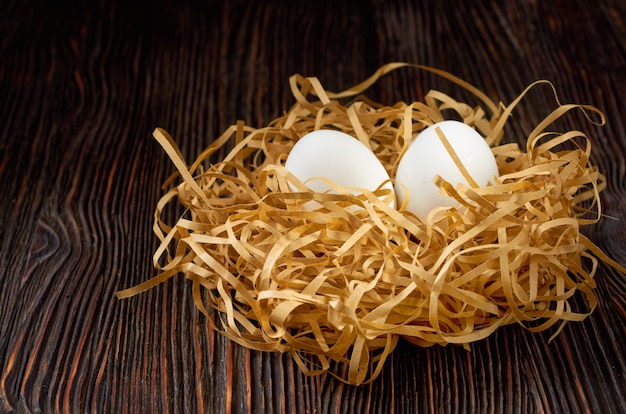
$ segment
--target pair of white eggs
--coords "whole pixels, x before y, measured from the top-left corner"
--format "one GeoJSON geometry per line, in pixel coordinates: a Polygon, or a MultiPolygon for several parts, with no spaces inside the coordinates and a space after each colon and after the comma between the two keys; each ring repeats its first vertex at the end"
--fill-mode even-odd
{"type": "Polygon", "coordinates": [[[483,137],[475,129],[461,122],[446,120],[425,128],[413,141],[399,162],[393,185],[387,172],[371,150],[357,139],[340,131],[330,130],[319,130],[311,132],[297,141],[287,158],[285,168],[315,192],[332,192],[332,188],[328,185],[327,180],[343,187],[350,187],[353,194],[358,194],[357,188],[373,191],[379,188],[389,189],[396,195],[390,205],[394,208],[403,205],[407,196],[409,197],[406,209],[424,220],[435,207],[453,207],[459,204],[454,198],[441,194],[438,187],[432,181],[438,175],[454,186],[460,183],[469,184],[439,136],[437,129],[443,133],[445,139],[472,180],[479,186],[486,186],[498,176],[497,164],[490,148],[483,137]]]}

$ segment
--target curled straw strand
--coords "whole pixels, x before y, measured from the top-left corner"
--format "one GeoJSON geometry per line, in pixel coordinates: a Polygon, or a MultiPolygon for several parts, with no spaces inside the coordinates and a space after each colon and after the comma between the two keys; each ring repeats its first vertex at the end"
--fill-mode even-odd
{"type": "Polygon", "coordinates": [[[123,299],[151,288],[181,272],[192,282],[195,305],[208,316],[212,327],[239,344],[258,350],[290,352],[303,372],[313,375],[329,371],[349,383],[360,384],[376,378],[400,337],[422,346],[451,343],[464,345],[485,338],[501,326],[517,322],[534,331],[541,331],[568,321],[582,321],[596,307],[594,276],[599,258],[624,271],[579,232],[581,226],[596,223],[601,215],[599,193],[604,187],[604,177],[589,161],[591,144],[582,132],[551,133],[546,128],[573,108],[604,120],[603,114],[592,106],[560,104],[530,135],[524,152],[514,144],[500,145],[508,118],[521,99],[542,81],[531,85],[510,105],[496,104],[474,87],[445,72],[422,66],[395,63],[384,66],[363,83],[340,93],[326,92],[318,80],[295,75],[289,80],[296,103],[284,116],[257,130],[240,122],[230,127],[188,169],[172,138],[159,127],[153,133],[178,170],[180,183],[170,188],[156,207],[154,229],[162,243],[154,255],[154,265],[162,272],[154,278],[116,294],[123,299]],[[454,187],[437,176],[435,184],[459,201],[460,207],[435,209],[424,222],[406,211],[391,209],[383,198],[392,196],[382,189],[374,192],[325,194],[311,192],[284,168],[285,158],[296,141],[311,130],[326,128],[341,130],[358,138],[371,148],[393,178],[401,156],[419,130],[441,120],[452,110],[466,123],[479,129],[492,147],[501,175],[493,185],[482,188],[454,187]],[[438,91],[430,91],[423,101],[386,106],[361,99],[344,106],[341,99],[357,96],[388,72],[408,66],[433,72],[471,91],[485,106],[473,108],[438,91]],[[185,207],[186,213],[171,227],[162,219],[164,208],[177,201],[185,207]],[[222,161],[206,166],[210,157],[230,141],[235,146],[222,161]],[[321,205],[316,211],[303,210],[299,207],[314,199],[321,205]],[[565,142],[574,143],[574,149],[564,149],[565,142]],[[578,310],[581,297],[587,309],[578,310]],[[290,184],[302,191],[290,192],[290,184]]]}

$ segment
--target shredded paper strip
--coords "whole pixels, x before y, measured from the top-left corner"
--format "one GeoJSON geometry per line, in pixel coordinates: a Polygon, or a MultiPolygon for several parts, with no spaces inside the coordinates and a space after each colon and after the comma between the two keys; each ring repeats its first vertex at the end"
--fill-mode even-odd
{"type": "Polygon", "coordinates": [[[581,227],[595,223],[601,218],[599,192],[606,186],[604,177],[590,162],[591,142],[581,131],[551,132],[554,122],[572,109],[582,110],[594,124],[604,124],[604,115],[592,106],[559,104],[527,137],[526,147],[501,143],[512,112],[528,91],[544,81],[529,86],[511,105],[497,104],[476,88],[446,72],[423,66],[395,62],[384,66],[364,82],[339,94],[326,91],[317,79],[293,75],[289,81],[296,104],[281,117],[258,129],[240,122],[226,130],[188,167],[171,137],[158,127],[153,134],[179,171],[168,183],[170,188],[157,205],[154,230],[162,242],[153,259],[161,274],[139,285],[117,293],[119,298],[131,297],[181,273],[193,283],[195,305],[208,317],[211,327],[241,345],[258,350],[289,352],[303,372],[312,375],[328,372],[353,385],[376,379],[400,337],[421,346],[470,343],[491,335],[498,327],[516,322],[535,332],[552,328],[555,336],[567,321],[582,321],[596,306],[594,274],[600,259],[624,271],[580,232],[581,227]],[[297,140],[314,129],[336,129],[354,136],[371,149],[393,179],[399,160],[420,130],[444,119],[458,119],[480,131],[492,148],[501,175],[495,184],[484,188],[454,187],[437,176],[434,183],[459,202],[459,207],[435,209],[423,222],[403,208],[392,209],[384,198],[393,196],[385,189],[354,195],[347,191],[330,194],[312,192],[284,168],[286,157],[297,140]],[[400,102],[388,107],[360,95],[383,75],[401,67],[411,67],[435,73],[473,93],[481,104],[472,106],[432,89],[421,102],[400,102]],[[171,203],[182,203],[186,213],[172,226],[162,220],[164,209],[171,203]],[[214,163],[214,155],[227,146],[233,147],[222,161],[214,163]],[[320,202],[317,211],[300,208],[309,200],[320,202]]]}

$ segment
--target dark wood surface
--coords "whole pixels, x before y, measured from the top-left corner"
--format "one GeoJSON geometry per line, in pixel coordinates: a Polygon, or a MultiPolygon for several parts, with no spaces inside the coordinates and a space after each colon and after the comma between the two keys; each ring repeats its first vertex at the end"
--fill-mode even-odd
{"type": "MultiPolygon", "coordinates": [[[[118,301],[113,293],[155,276],[151,257],[159,242],[151,231],[154,207],[161,194],[161,184],[175,169],[150,135],[157,125],[169,131],[189,161],[237,119],[261,127],[293,105],[287,78],[294,73],[318,77],[327,90],[341,90],[362,81],[385,62],[404,61],[446,69],[482,89],[493,99],[509,103],[531,82],[540,79],[552,80],[564,102],[593,104],[606,113],[608,125],[596,128],[577,113],[565,118],[570,127],[583,129],[593,140],[593,161],[608,177],[608,187],[602,196],[606,218],[585,233],[619,263],[626,264],[626,5],[622,0],[484,1],[267,1],[143,2],[51,2],[26,0],[0,2],[0,412],[206,413],[239,412],[356,413],[371,412],[626,413],[626,276],[603,264],[596,275],[599,304],[592,316],[580,323],[571,323],[549,344],[549,333],[533,333],[513,324],[465,350],[456,346],[420,348],[401,342],[375,382],[359,387],[345,385],[331,376],[304,377],[289,356],[247,350],[212,332],[192,301],[190,284],[181,276],[134,298],[118,301]]],[[[460,97],[462,92],[445,81],[414,69],[402,69],[382,79],[367,95],[386,104],[418,99],[432,87],[460,97]]],[[[545,92],[532,93],[516,112],[507,142],[520,142],[552,105],[545,92]]]]}

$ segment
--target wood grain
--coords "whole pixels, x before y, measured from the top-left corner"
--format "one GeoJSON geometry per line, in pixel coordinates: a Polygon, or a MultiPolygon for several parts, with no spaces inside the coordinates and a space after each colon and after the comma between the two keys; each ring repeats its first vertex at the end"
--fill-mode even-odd
{"type": "MultiPolygon", "coordinates": [[[[564,102],[591,103],[604,111],[609,122],[600,129],[588,123],[580,112],[568,115],[564,126],[584,129],[594,142],[593,162],[608,176],[608,188],[603,194],[605,219],[585,232],[614,259],[626,265],[626,106],[626,6],[620,0],[488,1],[271,1],[139,2],[47,2],[31,0],[0,3],[0,375],[0,412],[205,413],[281,412],[288,413],[462,413],[626,413],[626,276],[603,264],[597,274],[599,306],[585,322],[570,323],[551,344],[548,333],[534,334],[512,325],[465,350],[453,346],[422,349],[402,342],[375,383],[359,387],[346,386],[329,375],[311,378],[303,376],[289,356],[247,350],[213,333],[191,299],[191,287],[181,276],[134,298],[118,302],[112,294],[155,275],[150,261],[158,243],[151,230],[153,209],[161,193],[160,185],[174,169],[149,135],[156,126],[168,129],[189,161],[230,125],[240,119],[261,127],[292,105],[287,78],[295,73],[318,77],[327,89],[338,90],[357,83],[391,60],[415,62],[447,70],[473,83],[494,99],[509,102],[533,81],[546,78],[555,84],[564,102]]],[[[464,92],[428,74],[401,69],[371,88],[367,95],[386,103],[418,99],[432,87],[462,97],[464,92]]],[[[520,142],[553,105],[548,90],[533,91],[516,113],[507,140],[520,142]]]]}

